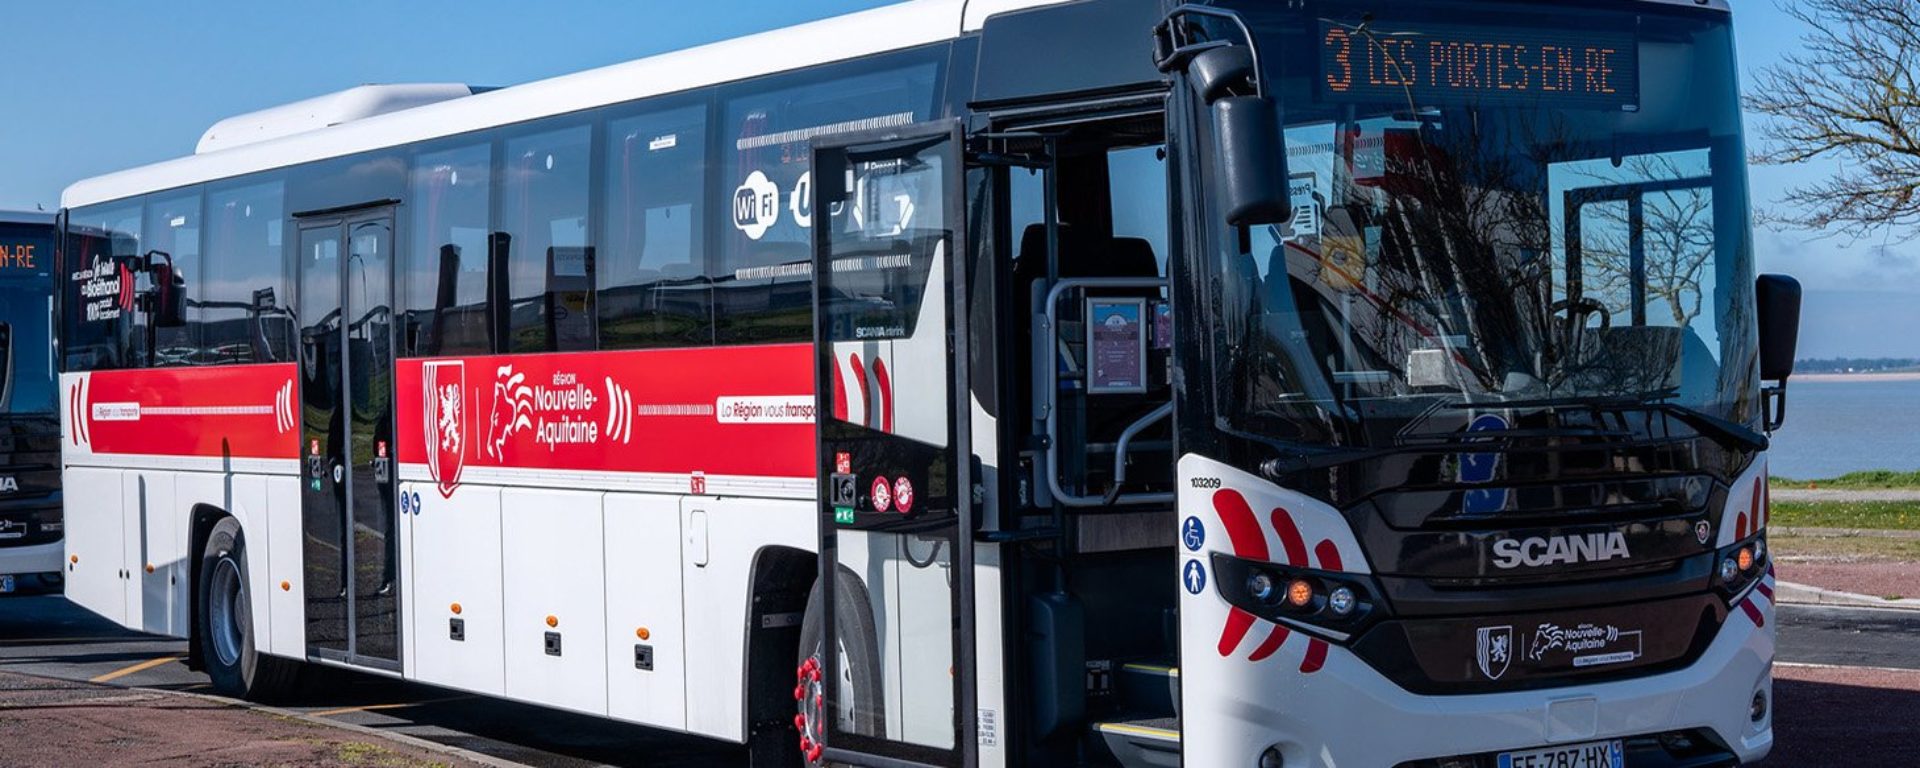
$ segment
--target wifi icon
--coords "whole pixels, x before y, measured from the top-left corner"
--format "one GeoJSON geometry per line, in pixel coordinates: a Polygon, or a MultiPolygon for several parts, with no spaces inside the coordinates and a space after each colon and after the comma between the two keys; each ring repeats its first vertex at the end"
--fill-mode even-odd
{"type": "Polygon", "coordinates": [[[608,376],[605,380],[609,410],[605,426],[605,432],[610,442],[615,440],[624,444],[630,442],[633,419],[633,409],[630,391],[616,383],[608,376]]]}

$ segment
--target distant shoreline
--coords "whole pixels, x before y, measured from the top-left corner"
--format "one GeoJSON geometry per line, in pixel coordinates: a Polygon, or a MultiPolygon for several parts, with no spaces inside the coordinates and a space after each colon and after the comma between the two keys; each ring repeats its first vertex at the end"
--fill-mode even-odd
{"type": "Polygon", "coordinates": [[[1920,372],[1843,373],[1820,373],[1798,374],[1791,377],[1790,381],[1839,382],[1875,382],[1920,381],[1920,372]]]}

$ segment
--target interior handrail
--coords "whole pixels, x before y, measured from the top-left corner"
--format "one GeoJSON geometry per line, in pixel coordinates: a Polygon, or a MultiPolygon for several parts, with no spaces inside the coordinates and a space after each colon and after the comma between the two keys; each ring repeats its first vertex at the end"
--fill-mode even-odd
{"type": "MultiPolygon", "coordinates": [[[[1124,277],[1062,278],[1054,283],[1039,306],[1044,310],[1034,317],[1034,380],[1036,421],[1041,421],[1046,450],[1044,472],[1048,489],[1057,502],[1067,507],[1086,508],[1127,504],[1162,504],[1175,502],[1176,496],[1173,492],[1157,493],[1118,494],[1119,476],[1106,496],[1089,496],[1072,493],[1062,487],[1058,474],[1058,366],[1055,362],[1059,303],[1063,296],[1074,290],[1164,288],[1169,285],[1164,278],[1124,277]]],[[[1161,410],[1172,412],[1170,402],[1129,426],[1116,453],[1116,462],[1124,462],[1130,436],[1166,415],[1161,410]]],[[[1039,292],[1040,284],[1035,284],[1035,293],[1039,292]]]]}

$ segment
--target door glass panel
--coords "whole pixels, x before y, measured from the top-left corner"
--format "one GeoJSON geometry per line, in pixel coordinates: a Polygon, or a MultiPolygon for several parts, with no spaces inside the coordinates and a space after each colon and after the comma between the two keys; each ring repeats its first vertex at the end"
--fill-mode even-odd
{"type": "Polygon", "coordinates": [[[1565,255],[1554,264],[1556,297],[1563,298],[1562,312],[1573,311],[1578,332],[1569,336],[1571,381],[1624,395],[1678,397],[1685,403],[1712,396],[1722,382],[1719,360],[1723,328],[1734,322],[1729,296],[1718,289],[1721,284],[1715,265],[1715,204],[1704,150],[1632,155],[1615,160],[1561,163],[1551,167],[1550,184],[1562,202],[1555,215],[1565,217],[1565,255]]]}
{"type": "Polygon", "coordinates": [[[823,485],[822,548],[835,595],[828,601],[831,659],[824,659],[820,718],[830,748],[938,764],[953,763],[957,729],[956,686],[963,673],[956,653],[955,588],[967,569],[959,552],[961,465],[955,460],[967,443],[954,429],[954,364],[950,351],[952,253],[957,253],[959,218],[948,205],[960,171],[953,140],[943,132],[937,136],[847,148],[819,148],[814,157],[822,178],[845,179],[842,189],[816,192],[813,210],[838,212],[818,218],[814,270],[820,339],[818,397],[823,485]]]}
{"type": "MultiPolygon", "coordinates": [[[[1611,317],[1626,321],[1633,317],[1635,284],[1632,207],[1627,200],[1597,200],[1579,207],[1580,262],[1578,266],[1583,296],[1599,303],[1611,317]]],[[[1597,325],[1602,317],[1598,312],[1587,316],[1588,323],[1597,325]]]]}
{"type": "Polygon", "coordinates": [[[346,434],[339,385],[345,374],[341,345],[341,227],[335,225],[300,230],[298,261],[300,281],[296,311],[300,326],[303,429],[302,473],[304,582],[308,646],[343,653],[348,650],[346,573],[348,552],[344,545],[345,467],[343,461],[346,434]]]}
{"type": "Polygon", "coordinates": [[[354,583],[355,655],[397,661],[397,537],[394,533],[392,438],[392,397],[391,224],[387,218],[350,224],[347,228],[348,259],[345,272],[345,306],[351,439],[348,444],[349,455],[354,583]]]}

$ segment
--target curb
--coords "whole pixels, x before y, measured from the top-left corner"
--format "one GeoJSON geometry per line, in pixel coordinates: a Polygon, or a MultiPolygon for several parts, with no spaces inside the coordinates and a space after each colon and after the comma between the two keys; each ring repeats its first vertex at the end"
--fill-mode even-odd
{"type": "Polygon", "coordinates": [[[1895,610],[1920,611],[1920,600],[1911,599],[1891,600],[1880,597],[1828,589],[1783,581],[1776,581],[1775,600],[1780,603],[1848,606],[1853,607],[1869,607],[1895,610]]]}
{"type": "Polygon", "coordinates": [[[323,727],[344,730],[375,739],[385,740],[495,768],[532,768],[528,765],[484,754],[460,747],[402,733],[392,732],[357,724],[210,694],[117,684],[112,682],[98,683],[10,669],[4,669],[9,674],[77,685],[145,692],[159,695],[196,699],[223,706],[243,709],[323,727]]]}

